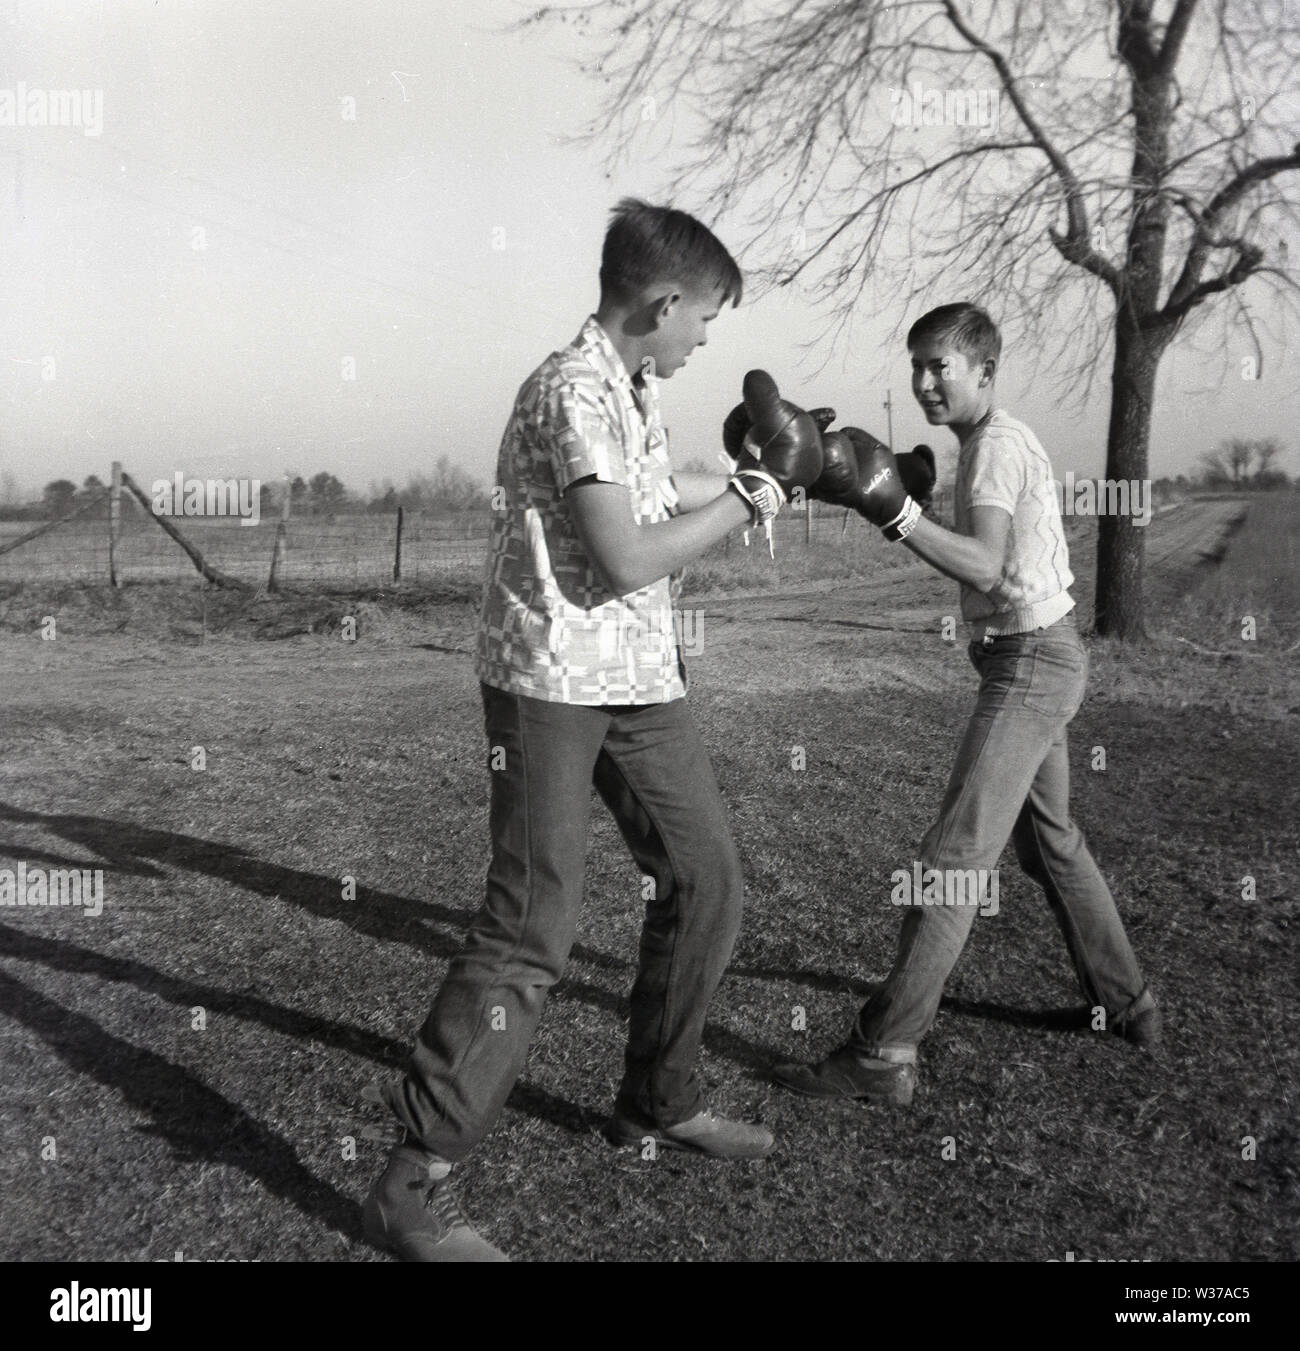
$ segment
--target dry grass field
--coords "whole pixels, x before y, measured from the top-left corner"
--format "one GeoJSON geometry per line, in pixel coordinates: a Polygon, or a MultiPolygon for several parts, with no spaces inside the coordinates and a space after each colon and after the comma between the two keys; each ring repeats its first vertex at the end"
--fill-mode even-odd
{"type": "MultiPolygon", "coordinates": [[[[1300,588],[1294,497],[1183,503],[1148,527],[1153,641],[1133,649],[1093,641],[1090,696],[1072,728],[1075,810],[1115,890],[1133,941],[1166,1008],[1169,1047],[1158,1062],[1070,1022],[1078,996],[1047,907],[1006,858],[999,914],[979,921],[923,1050],[922,1082],[910,1111],[840,1108],[789,1097],[769,1081],[771,1062],[829,1050],[891,958],[899,913],[888,903],[889,872],[911,859],[941,794],[974,679],[961,644],[943,641],[941,619],[956,612],[955,588],[864,530],[849,547],[717,554],[687,575],[688,606],[703,615],[690,695],[713,755],[747,871],[748,920],[707,1029],[702,1069],[717,1108],[768,1122],[780,1139],[771,1159],[739,1166],[613,1150],[599,1135],[617,1080],[638,923],[639,878],[603,813],[590,841],[587,908],[570,964],[499,1126],[462,1174],[461,1198],[486,1233],[519,1260],[1043,1260],[1049,1258],[1288,1261],[1300,1257],[1297,792],[1300,588]]],[[[400,1066],[442,971],[478,903],[487,854],[485,758],[470,656],[476,569],[431,584],[240,596],[169,583],[107,588],[37,580],[0,588],[0,868],[103,868],[103,913],[0,908],[0,1259],[381,1260],[360,1236],[359,1203],[385,1152],[388,1127],[366,1086],[400,1066]]],[[[1091,533],[1084,523],[1072,535],[1081,609],[1091,593],[1091,533]]]]}

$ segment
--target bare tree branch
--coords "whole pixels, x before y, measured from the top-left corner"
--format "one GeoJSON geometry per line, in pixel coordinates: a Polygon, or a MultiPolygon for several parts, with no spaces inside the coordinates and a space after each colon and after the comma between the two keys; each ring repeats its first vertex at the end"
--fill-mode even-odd
{"type": "Polygon", "coordinates": [[[1256,270],[1263,256],[1262,249],[1239,238],[1226,242],[1215,237],[1214,226],[1229,208],[1243,197],[1251,187],[1290,169],[1300,168],[1300,144],[1289,155],[1272,157],[1257,161],[1240,170],[1230,181],[1217,191],[1204,211],[1197,216],[1195,233],[1180,275],[1161,313],[1163,320],[1177,322],[1208,296],[1238,284],[1256,270]],[[1200,281],[1211,249],[1229,245],[1238,249],[1238,259],[1227,272],[1206,282],[1200,281]]]}
{"type": "Polygon", "coordinates": [[[1159,73],[1164,76],[1172,75],[1182,50],[1197,4],[1197,0],[1177,0],[1175,11],[1166,28],[1164,40],[1159,51],[1156,66],[1159,73]]]}
{"type": "Polygon", "coordinates": [[[1003,53],[974,32],[961,16],[953,0],[942,0],[949,21],[973,49],[985,55],[994,66],[1002,86],[1035,145],[1046,155],[1065,189],[1068,229],[1064,235],[1050,228],[1050,239],[1062,257],[1098,277],[1118,296],[1121,280],[1116,269],[1092,247],[1088,225],[1088,217],[1080,184],[1068,162],[1030,110],[1003,53]]]}

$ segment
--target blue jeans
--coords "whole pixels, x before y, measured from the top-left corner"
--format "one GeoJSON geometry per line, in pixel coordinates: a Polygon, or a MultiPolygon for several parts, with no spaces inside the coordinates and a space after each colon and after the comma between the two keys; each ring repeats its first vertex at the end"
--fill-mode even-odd
{"type": "Polygon", "coordinates": [[[449,1163],[461,1161],[492,1127],[521,1071],[549,989],[561,978],[573,942],[582,900],[592,786],[612,813],[644,878],[635,895],[646,900],[618,1110],[645,1124],[667,1127],[688,1119],[704,1107],[695,1065],[708,1004],[728,964],[739,929],[743,895],[742,871],[710,760],[685,701],[622,707],[573,706],[514,695],[483,685],[482,694],[490,753],[492,854],[483,905],[427,1016],[405,1078],[385,1092],[389,1105],[414,1138],[449,1163]]]}
{"type": "MultiPolygon", "coordinates": [[[[1105,1008],[1109,1020],[1128,1009],[1144,988],[1143,978],[1109,889],[1070,814],[1067,726],[1082,703],[1089,661],[1070,614],[1050,628],[970,644],[970,658],[981,676],[977,701],[959,749],[939,815],[920,846],[923,869],[994,869],[1009,838],[1023,870],[1042,888],[1064,936],[1082,990],[1090,1006],[1105,1008]]],[[[848,1043],[861,1054],[894,1062],[914,1062],[917,1046],[934,1021],[945,981],[963,949],[977,910],[972,904],[911,906],[903,920],[897,955],[888,978],[861,1010],[848,1043]]]]}

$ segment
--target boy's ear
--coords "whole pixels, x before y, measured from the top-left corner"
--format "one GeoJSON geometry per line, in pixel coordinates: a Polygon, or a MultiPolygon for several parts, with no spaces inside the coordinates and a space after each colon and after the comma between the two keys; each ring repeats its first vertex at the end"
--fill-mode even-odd
{"type": "Polygon", "coordinates": [[[983,367],[981,384],[990,383],[993,381],[996,375],[998,362],[996,358],[986,358],[983,363],[983,367]]]}
{"type": "Polygon", "coordinates": [[[657,323],[667,319],[673,306],[681,302],[683,295],[682,289],[675,283],[669,283],[659,288],[653,306],[653,312],[657,323]]]}

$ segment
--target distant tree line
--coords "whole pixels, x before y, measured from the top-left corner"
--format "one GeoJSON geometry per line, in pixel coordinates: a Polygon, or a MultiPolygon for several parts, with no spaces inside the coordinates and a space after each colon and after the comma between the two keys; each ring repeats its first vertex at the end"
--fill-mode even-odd
{"type": "MultiPolygon", "coordinates": [[[[376,485],[372,480],[366,493],[351,492],[336,475],[323,471],[308,478],[296,474],[290,480],[292,518],[366,514],[395,514],[399,506],[428,515],[454,515],[487,508],[490,491],[444,454],[438,458],[432,470],[411,473],[400,489],[389,478],[376,485]]],[[[0,519],[58,519],[107,491],[108,486],[98,475],[90,474],[80,486],[65,477],[45,484],[38,501],[21,501],[12,473],[6,473],[0,481],[0,519]]],[[[284,478],[261,481],[261,512],[264,519],[280,512],[284,478]]],[[[143,510],[130,494],[122,494],[122,513],[133,516],[143,510]]],[[[89,517],[108,517],[107,499],[84,514],[89,517]]],[[[148,492],[150,482],[140,484],[148,492]]]]}
{"type": "MultiPolygon", "coordinates": [[[[401,507],[431,515],[454,515],[487,507],[489,491],[444,453],[437,460],[432,471],[409,473],[404,487],[398,489],[389,478],[376,485],[372,480],[365,494],[351,492],[334,474],[319,472],[308,480],[299,475],[290,480],[292,516],[331,516],[341,514],[393,514],[401,507]]],[[[282,489],[279,484],[264,482],[261,487],[263,516],[279,509],[282,489]]]]}
{"type": "Polygon", "coordinates": [[[1286,489],[1290,482],[1287,474],[1276,465],[1283,448],[1275,438],[1248,439],[1230,438],[1220,443],[1219,448],[1204,452],[1199,459],[1199,478],[1204,487],[1264,490],[1286,489]]]}

